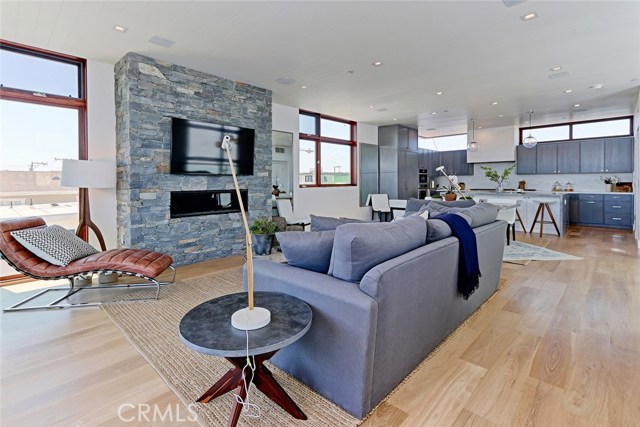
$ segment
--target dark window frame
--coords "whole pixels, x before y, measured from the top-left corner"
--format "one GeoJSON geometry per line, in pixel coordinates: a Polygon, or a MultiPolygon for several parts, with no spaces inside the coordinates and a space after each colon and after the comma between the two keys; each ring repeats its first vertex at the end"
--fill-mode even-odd
{"type": "Polygon", "coordinates": [[[633,136],[633,118],[632,114],[627,116],[621,116],[602,119],[597,119],[580,121],[576,121],[543,125],[528,127],[519,127],[519,145],[522,145],[524,139],[528,134],[529,129],[533,130],[537,129],[562,126],[569,126],[569,139],[555,141],[539,141],[538,143],[556,142],[563,141],[577,141],[604,138],[611,138],[633,136]],[[623,119],[629,119],[629,133],[618,135],[612,135],[600,137],[573,138],[573,126],[581,124],[612,121],[623,119]]]}
{"type": "Polygon", "coordinates": [[[299,132],[299,139],[309,140],[315,142],[315,184],[303,184],[298,182],[299,188],[309,188],[320,187],[329,188],[357,186],[356,168],[357,166],[357,123],[354,121],[327,115],[304,110],[299,110],[299,115],[309,116],[315,119],[317,135],[299,132]],[[326,143],[346,146],[350,146],[350,183],[346,184],[325,184],[321,182],[321,147],[322,143],[326,143]],[[346,140],[335,138],[321,136],[322,132],[321,127],[321,119],[325,119],[343,123],[350,125],[350,140],[346,140]]]}
{"type": "MultiPolygon", "coordinates": [[[[86,59],[59,53],[0,39],[0,49],[71,64],[79,65],[78,85],[80,97],[76,98],[50,94],[44,94],[27,90],[0,86],[0,99],[5,100],[44,105],[63,108],[74,109],[78,111],[78,160],[88,160],[87,98],[87,72],[86,59]]],[[[0,281],[25,278],[22,274],[0,277],[0,281]]],[[[81,236],[86,242],[88,237],[86,227],[81,236]]]]}

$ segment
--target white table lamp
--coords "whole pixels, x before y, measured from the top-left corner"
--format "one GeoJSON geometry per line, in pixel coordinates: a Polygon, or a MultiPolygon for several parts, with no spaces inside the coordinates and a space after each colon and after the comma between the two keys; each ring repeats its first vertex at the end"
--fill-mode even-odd
{"type": "Polygon", "coordinates": [[[76,187],[80,189],[79,196],[79,224],[76,230],[76,234],[80,236],[85,226],[93,230],[97,237],[102,251],[106,251],[106,246],[102,234],[99,229],[92,221],[90,215],[90,209],[88,191],[89,188],[116,188],[116,181],[115,164],[110,162],[100,161],[83,160],[63,159],[62,170],[61,186],[68,187],[76,187]]]}

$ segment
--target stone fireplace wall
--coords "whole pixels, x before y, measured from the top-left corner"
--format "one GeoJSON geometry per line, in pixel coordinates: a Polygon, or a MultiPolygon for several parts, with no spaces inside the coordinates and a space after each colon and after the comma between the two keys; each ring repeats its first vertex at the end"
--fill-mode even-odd
{"type": "Polygon", "coordinates": [[[254,176],[238,176],[240,187],[248,189],[249,220],[271,215],[271,155],[272,98],[271,91],[235,81],[222,78],[137,54],[128,53],[115,66],[117,154],[117,201],[118,241],[121,246],[145,249],[166,253],[172,256],[176,265],[189,264],[244,252],[245,242],[241,215],[237,213],[170,219],[170,191],[234,189],[232,176],[194,176],[170,174],[171,117],[251,128],[255,129],[255,149],[254,176]]]}

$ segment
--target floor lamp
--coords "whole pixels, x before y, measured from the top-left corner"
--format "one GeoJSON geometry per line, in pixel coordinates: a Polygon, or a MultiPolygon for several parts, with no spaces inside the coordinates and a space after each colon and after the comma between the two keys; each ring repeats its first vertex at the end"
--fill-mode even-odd
{"type": "Polygon", "coordinates": [[[76,233],[79,237],[85,227],[93,230],[99,242],[102,251],[106,251],[106,246],[102,234],[96,224],[92,222],[90,215],[90,210],[88,188],[116,188],[116,182],[115,165],[109,162],[99,161],[83,160],[63,159],[62,170],[61,186],[68,187],[75,187],[79,188],[79,222],[76,233]]]}

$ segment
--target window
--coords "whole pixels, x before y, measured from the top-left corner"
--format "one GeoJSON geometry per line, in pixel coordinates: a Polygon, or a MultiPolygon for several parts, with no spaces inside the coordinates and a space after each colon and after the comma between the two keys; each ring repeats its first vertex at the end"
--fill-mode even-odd
{"type": "MultiPolygon", "coordinates": [[[[74,230],[78,222],[78,189],[60,186],[62,158],[87,159],[86,127],[85,60],[41,50],[0,40],[0,154],[0,220],[17,217],[42,216],[48,224],[58,224],[74,230]]],[[[0,280],[15,277],[15,271],[0,261],[0,280]]]]}
{"type": "Polygon", "coordinates": [[[467,134],[456,134],[458,135],[453,135],[430,138],[425,138],[419,137],[418,142],[419,148],[435,151],[442,151],[467,150],[467,134]]]}
{"type": "Polygon", "coordinates": [[[345,186],[356,185],[355,177],[356,139],[356,126],[355,122],[305,111],[301,111],[299,117],[299,130],[300,134],[299,149],[299,184],[304,187],[315,186],[345,186]]]}
{"type": "Polygon", "coordinates": [[[531,135],[536,138],[538,142],[559,141],[565,141],[604,137],[633,136],[633,116],[621,117],[569,123],[563,124],[538,126],[520,128],[520,143],[531,131],[531,135]]]}

